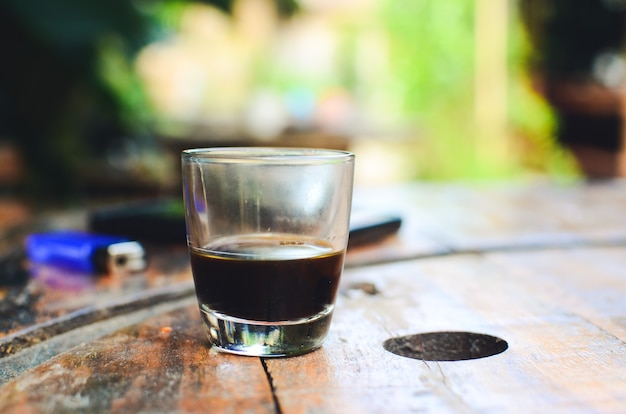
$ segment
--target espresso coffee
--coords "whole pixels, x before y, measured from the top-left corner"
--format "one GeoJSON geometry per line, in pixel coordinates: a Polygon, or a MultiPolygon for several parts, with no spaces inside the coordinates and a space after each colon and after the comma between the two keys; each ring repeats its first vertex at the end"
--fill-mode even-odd
{"type": "Polygon", "coordinates": [[[202,310],[249,321],[272,322],[286,322],[307,319],[324,312],[332,311],[343,265],[345,251],[336,251],[328,243],[321,240],[280,234],[276,235],[254,235],[228,238],[214,242],[202,249],[190,249],[191,263],[198,301],[202,310]]]}

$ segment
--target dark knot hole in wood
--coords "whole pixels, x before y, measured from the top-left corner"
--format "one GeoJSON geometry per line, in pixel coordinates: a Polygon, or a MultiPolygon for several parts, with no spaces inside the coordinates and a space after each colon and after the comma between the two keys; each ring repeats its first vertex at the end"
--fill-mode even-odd
{"type": "Polygon", "coordinates": [[[508,343],[503,339],[489,335],[466,332],[431,332],[391,338],[383,342],[383,349],[400,356],[428,361],[455,361],[475,359],[496,355],[505,351],[508,347],[508,343]]]}

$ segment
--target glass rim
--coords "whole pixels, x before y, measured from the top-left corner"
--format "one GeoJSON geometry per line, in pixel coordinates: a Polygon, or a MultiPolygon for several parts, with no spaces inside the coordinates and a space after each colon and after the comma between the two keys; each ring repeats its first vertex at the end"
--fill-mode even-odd
{"type": "Polygon", "coordinates": [[[317,148],[291,147],[207,147],[205,148],[192,148],[182,150],[181,156],[184,161],[195,163],[231,163],[266,164],[295,164],[328,163],[347,162],[354,159],[354,155],[351,151],[333,149],[317,148]]]}

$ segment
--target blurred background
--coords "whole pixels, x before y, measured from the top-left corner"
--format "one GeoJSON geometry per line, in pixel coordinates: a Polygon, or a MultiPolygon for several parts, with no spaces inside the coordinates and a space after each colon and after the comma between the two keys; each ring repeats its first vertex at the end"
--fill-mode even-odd
{"type": "Polygon", "coordinates": [[[623,106],[625,66],[624,44],[626,0],[162,0],[2,0],[0,7],[0,207],[6,218],[13,199],[20,199],[34,206],[61,205],[95,197],[137,197],[179,194],[179,152],[188,147],[258,145],[346,148],[357,153],[356,185],[367,186],[411,181],[577,179],[622,176],[623,106]]]}

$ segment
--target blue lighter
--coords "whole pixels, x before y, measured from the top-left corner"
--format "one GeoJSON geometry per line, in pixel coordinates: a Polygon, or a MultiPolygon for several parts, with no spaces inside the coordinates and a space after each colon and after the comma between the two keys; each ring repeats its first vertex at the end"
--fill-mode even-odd
{"type": "Polygon", "coordinates": [[[26,255],[33,264],[48,265],[65,268],[72,271],[90,273],[102,273],[122,271],[132,272],[144,269],[146,265],[144,249],[140,243],[116,236],[99,235],[71,230],[32,234],[26,238],[26,255]]]}

